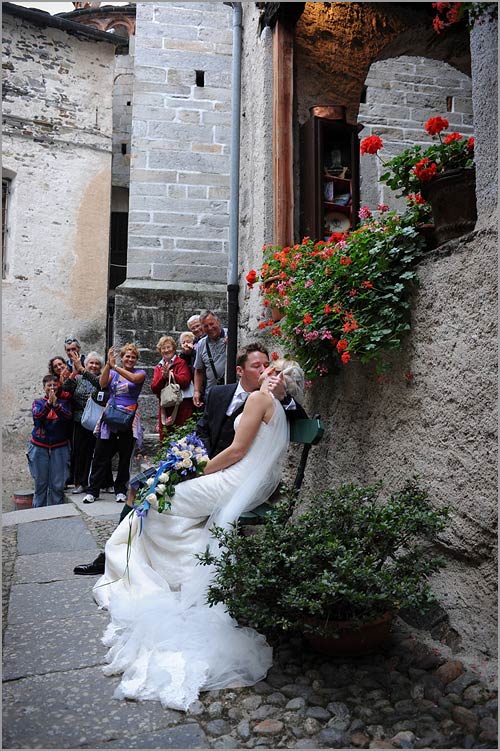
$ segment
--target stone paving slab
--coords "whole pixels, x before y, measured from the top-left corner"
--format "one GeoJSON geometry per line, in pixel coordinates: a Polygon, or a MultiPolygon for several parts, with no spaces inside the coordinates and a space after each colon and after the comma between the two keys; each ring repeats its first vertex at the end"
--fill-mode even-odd
{"type": "Polygon", "coordinates": [[[103,748],[132,748],[155,749],[173,749],[196,748],[205,748],[209,747],[207,737],[201,727],[195,723],[188,723],[186,724],[164,729],[154,733],[132,738],[125,738],[119,739],[103,744],[103,748]]]}
{"type": "Polygon", "coordinates": [[[10,526],[51,519],[78,516],[80,512],[72,503],[65,503],[56,505],[38,508],[22,509],[4,513],[2,515],[2,522],[3,526],[10,526]]]}
{"type": "MultiPolygon", "coordinates": [[[[41,583],[62,580],[74,580],[73,568],[77,565],[90,562],[100,550],[95,546],[94,550],[77,551],[69,553],[48,553],[19,556],[16,560],[13,578],[13,584],[37,582],[41,583]]],[[[91,577],[89,576],[85,578],[92,584],[97,580],[97,576],[91,577]]]]}
{"type": "Polygon", "coordinates": [[[101,492],[99,499],[91,504],[83,504],[86,493],[72,496],[72,502],[79,511],[93,517],[101,517],[118,518],[124,504],[116,502],[114,494],[101,492]]]}
{"type": "Polygon", "coordinates": [[[29,524],[20,525],[18,529],[17,542],[18,555],[29,555],[41,553],[52,553],[95,549],[95,541],[82,518],[68,518],[47,520],[29,524]]]}
{"type": "Polygon", "coordinates": [[[79,670],[36,676],[4,683],[3,690],[3,748],[71,748],[85,747],[97,749],[110,742],[119,741],[118,747],[128,748],[134,738],[149,735],[163,729],[185,717],[184,713],[162,708],[160,703],[151,701],[137,703],[113,699],[113,692],[119,682],[119,677],[106,677],[99,666],[79,670]]]}
{"type": "Polygon", "coordinates": [[[44,583],[37,583],[17,584],[12,587],[9,607],[8,620],[9,625],[58,620],[90,615],[95,612],[96,605],[92,598],[92,586],[95,581],[93,577],[80,577],[74,576],[73,580],[68,580],[44,583]]]}
{"type": "Polygon", "coordinates": [[[64,671],[105,664],[107,649],[100,640],[109,621],[108,614],[95,606],[95,613],[89,616],[58,621],[53,629],[46,622],[10,625],[6,629],[3,648],[3,680],[10,680],[57,671],[64,671]]]}

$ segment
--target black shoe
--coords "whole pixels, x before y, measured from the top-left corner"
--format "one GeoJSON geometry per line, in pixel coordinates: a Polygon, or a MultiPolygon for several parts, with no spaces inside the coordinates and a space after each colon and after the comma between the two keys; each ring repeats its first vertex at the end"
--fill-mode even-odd
{"type": "Polygon", "coordinates": [[[105,568],[105,553],[100,553],[95,560],[91,563],[79,565],[74,568],[74,574],[79,575],[100,575],[104,574],[105,568]]]}

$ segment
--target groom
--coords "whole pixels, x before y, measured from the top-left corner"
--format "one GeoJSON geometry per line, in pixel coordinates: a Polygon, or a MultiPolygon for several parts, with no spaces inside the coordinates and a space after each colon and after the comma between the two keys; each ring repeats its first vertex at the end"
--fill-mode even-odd
{"type": "MultiPolygon", "coordinates": [[[[234,423],[237,416],[242,413],[246,399],[250,393],[259,389],[261,376],[269,366],[269,356],[267,351],[260,343],[251,343],[237,352],[236,371],[240,381],[236,384],[216,385],[211,388],[206,401],[204,411],[196,426],[196,434],[203,442],[210,458],[220,453],[232,443],[234,436],[234,423]]],[[[287,394],[281,375],[271,375],[269,379],[270,383],[270,390],[283,405],[288,419],[308,418],[304,409],[287,394]]],[[[101,553],[90,563],[74,567],[74,575],[95,575],[104,573],[105,561],[105,554],[101,553]]],[[[130,513],[130,506],[124,505],[119,522],[130,513]]]]}
{"type": "MultiPolygon", "coordinates": [[[[269,365],[269,356],[267,351],[261,344],[253,343],[242,348],[238,351],[236,361],[236,372],[240,381],[236,384],[213,386],[208,395],[205,405],[204,413],[196,425],[196,434],[203,442],[210,458],[218,454],[225,449],[232,443],[234,436],[234,423],[236,418],[243,410],[247,396],[260,387],[260,378],[269,365]]],[[[303,408],[287,395],[281,375],[270,375],[270,391],[282,404],[289,420],[308,417],[303,408]]]]}

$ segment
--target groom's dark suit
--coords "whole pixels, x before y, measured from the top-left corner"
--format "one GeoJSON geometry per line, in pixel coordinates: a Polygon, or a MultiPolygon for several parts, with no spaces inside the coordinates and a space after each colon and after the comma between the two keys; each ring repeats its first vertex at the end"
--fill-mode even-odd
{"type": "MultiPolygon", "coordinates": [[[[203,414],[196,426],[196,434],[203,442],[210,458],[220,453],[232,443],[234,436],[234,422],[237,416],[243,411],[244,403],[239,406],[229,417],[225,414],[232,400],[237,387],[237,383],[225,385],[216,385],[211,388],[207,397],[203,414]]],[[[285,410],[288,419],[292,420],[300,418],[307,418],[307,414],[300,405],[296,403],[296,410],[285,410]]]]}

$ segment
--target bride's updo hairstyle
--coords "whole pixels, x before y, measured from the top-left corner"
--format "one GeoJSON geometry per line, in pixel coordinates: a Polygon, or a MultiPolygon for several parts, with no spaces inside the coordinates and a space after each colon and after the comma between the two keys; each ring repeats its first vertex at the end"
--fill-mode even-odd
{"type": "Polygon", "coordinates": [[[298,362],[282,358],[275,361],[273,365],[277,374],[283,371],[283,376],[286,390],[289,395],[301,405],[304,397],[305,379],[304,373],[298,362]]]}

